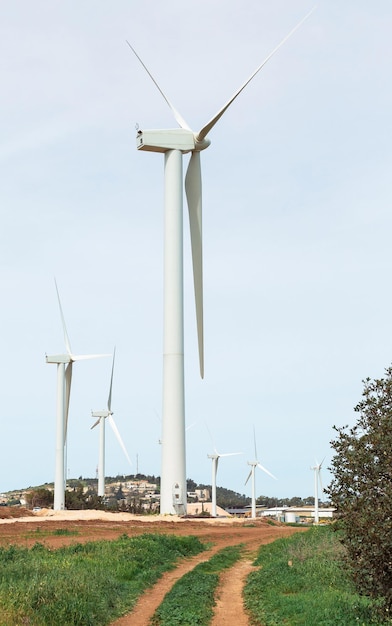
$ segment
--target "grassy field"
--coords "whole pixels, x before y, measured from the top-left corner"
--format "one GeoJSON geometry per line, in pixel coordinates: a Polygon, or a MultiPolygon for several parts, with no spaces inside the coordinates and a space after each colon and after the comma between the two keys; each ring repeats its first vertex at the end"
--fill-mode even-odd
{"type": "Polygon", "coordinates": [[[252,616],[252,625],[274,626],[285,624],[292,626],[359,626],[381,625],[387,623],[377,620],[377,604],[357,594],[349,578],[344,562],[344,551],[336,535],[330,527],[318,527],[286,539],[282,539],[261,548],[255,564],[260,566],[259,570],[251,574],[244,591],[246,605],[252,616]]]}
{"type": "Polygon", "coordinates": [[[140,594],[148,587],[154,584],[163,572],[171,568],[180,557],[193,555],[203,551],[203,545],[194,537],[180,537],[165,535],[146,534],[135,538],[124,536],[114,541],[104,541],[73,545],[55,550],[51,550],[38,543],[31,549],[14,547],[0,550],[0,626],[13,626],[24,624],[35,626],[98,626],[107,624],[132,608],[140,594]]]}
{"type": "MultiPolygon", "coordinates": [[[[0,550],[0,626],[14,626],[24,624],[32,626],[98,626],[108,624],[117,617],[131,610],[141,593],[156,582],[163,572],[173,567],[179,558],[199,553],[205,548],[196,537],[146,534],[131,538],[125,535],[116,540],[81,543],[54,550],[45,547],[39,542],[31,549],[14,547],[0,550]]],[[[250,613],[252,625],[274,626],[285,624],[289,626],[366,626],[387,624],[377,619],[377,604],[358,595],[351,584],[344,561],[344,551],[336,535],[330,527],[317,527],[261,547],[256,562],[261,568],[249,576],[244,591],[245,605],[250,613]]],[[[225,548],[187,574],[176,583],[154,615],[152,626],[207,626],[211,621],[215,602],[214,595],[222,570],[229,568],[242,556],[242,546],[225,548]]]]}

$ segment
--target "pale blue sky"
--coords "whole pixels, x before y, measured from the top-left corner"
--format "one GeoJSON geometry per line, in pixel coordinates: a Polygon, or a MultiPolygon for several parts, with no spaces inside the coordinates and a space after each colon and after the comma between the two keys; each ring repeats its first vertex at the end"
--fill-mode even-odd
{"type": "MultiPolygon", "coordinates": [[[[222,105],[276,45],[313,6],[305,0],[285,0],[240,2],[215,0],[149,2],[138,0],[63,2],[22,0],[0,6],[1,68],[1,271],[2,301],[0,324],[2,331],[0,492],[54,479],[56,370],[45,363],[45,354],[62,352],[64,343],[54,284],[56,275],[74,353],[109,352],[117,345],[113,400],[114,416],[134,464],[131,469],[108,428],[106,474],[136,472],[136,454],[141,472],[160,475],[160,425],[162,373],[162,277],[163,157],[136,151],[135,128],[162,128],[176,126],[168,107],[124,42],[130,40],[182,115],[197,131],[222,105]]],[[[205,381],[199,378],[187,215],[185,219],[185,297],[186,387],[187,432],[187,475],[198,482],[210,483],[211,463],[206,457],[212,448],[206,421],[220,452],[243,451],[243,455],[221,460],[217,484],[250,495],[247,460],[253,460],[253,425],[256,429],[259,459],[279,480],[257,475],[257,494],[288,496],[313,494],[313,459],[331,458],[332,426],[354,422],[353,406],[361,399],[363,377],[379,377],[391,361],[391,117],[392,8],[389,1],[319,1],[317,11],[276,54],[210,133],[211,147],[202,154],[204,210],[205,381]]],[[[111,365],[108,359],[75,364],[70,410],[68,464],[70,476],[95,476],[99,434],[91,430],[90,412],[106,406],[111,365]]]]}

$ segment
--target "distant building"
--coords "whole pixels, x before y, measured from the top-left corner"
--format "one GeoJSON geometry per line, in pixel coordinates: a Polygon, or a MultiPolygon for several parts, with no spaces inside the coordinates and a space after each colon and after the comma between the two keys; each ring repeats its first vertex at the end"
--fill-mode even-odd
{"type": "MultiPolygon", "coordinates": [[[[259,506],[256,509],[256,517],[270,517],[275,519],[280,522],[291,523],[311,522],[314,517],[314,507],[310,506],[294,507],[277,507],[267,508],[259,506]]],[[[242,517],[249,517],[251,514],[251,505],[240,508],[227,508],[226,511],[231,515],[242,517]]],[[[332,519],[336,509],[332,507],[319,507],[318,512],[320,520],[325,519],[332,519]]]]}
{"type": "Polygon", "coordinates": [[[208,489],[197,489],[196,488],[195,493],[199,501],[205,501],[210,500],[210,490],[208,489]]]}

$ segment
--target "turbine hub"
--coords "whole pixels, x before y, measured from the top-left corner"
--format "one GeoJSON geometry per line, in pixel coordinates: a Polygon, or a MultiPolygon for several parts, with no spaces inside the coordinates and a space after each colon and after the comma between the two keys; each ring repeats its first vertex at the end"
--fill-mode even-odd
{"type": "Polygon", "coordinates": [[[198,140],[198,136],[196,133],[194,136],[195,143],[195,147],[194,150],[197,151],[201,151],[207,148],[208,148],[211,143],[211,142],[206,136],[203,140],[198,140]]]}

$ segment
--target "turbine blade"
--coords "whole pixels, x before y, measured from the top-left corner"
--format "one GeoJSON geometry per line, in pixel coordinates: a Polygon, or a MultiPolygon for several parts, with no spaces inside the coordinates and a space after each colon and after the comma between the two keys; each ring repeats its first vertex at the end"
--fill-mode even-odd
{"type": "Polygon", "coordinates": [[[249,480],[250,476],[251,478],[252,473],[252,469],[251,469],[247,478],[244,484],[246,485],[249,480]]]}
{"type": "Polygon", "coordinates": [[[115,353],[116,349],[114,347],[113,358],[112,368],[111,377],[110,388],[109,392],[108,401],[108,410],[110,413],[111,409],[111,405],[112,391],[113,377],[115,358],[115,353]]]}
{"type": "Polygon", "coordinates": [[[237,97],[270,59],[278,50],[291,36],[311,14],[315,10],[315,6],[284,38],[272,51],[238,90],[234,94],[230,99],[216,114],[199,132],[195,137],[198,142],[202,141],[207,135],[224,113],[237,97]]]}
{"type": "MultiPolygon", "coordinates": [[[[318,474],[318,478],[322,494],[324,492],[321,476],[321,472],[319,469],[318,474]]],[[[321,467],[320,468],[321,470],[321,467]]]]}
{"type": "Polygon", "coordinates": [[[216,448],[215,443],[210,430],[208,426],[207,421],[205,424],[209,435],[210,437],[213,448],[215,454],[219,455],[219,454],[216,448]]]}
{"type": "Polygon", "coordinates": [[[202,379],[204,376],[204,351],[203,306],[203,278],[202,255],[202,191],[200,157],[200,152],[194,151],[191,156],[188,167],[185,180],[185,187],[187,199],[189,215],[192,255],[194,286],[198,340],[200,374],[202,379]]]}
{"type": "Polygon", "coordinates": [[[219,457],[226,457],[231,456],[244,454],[241,452],[236,452],[234,453],[227,453],[219,454],[219,457]]]}
{"type": "Polygon", "coordinates": [[[258,460],[256,444],[255,427],[254,425],[253,427],[254,443],[255,457],[256,462],[258,460]]]}
{"type": "Polygon", "coordinates": [[[278,479],[270,472],[265,468],[258,462],[257,465],[259,468],[271,477],[276,480],[278,479]]]}
{"type": "Polygon", "coordinates": [[[109,422],[114,433],[126,457],[130,465],[132,466],[132,463],[127,452],[125,445],[121,437],[111,413],[108,417],[109,422]]]}
{"type": "Polygon", "coordinates": [[[70,356],[72,353],[70,343],[66,327],[65,320],[63,313],[61,302],[60,298],[57,283],[55,278],[55,284],[58,300],[61,318],[62,322],[64,337],[65,344],[67,352],[70,356]]]}
{"type": "Polygon", "coordinates": [[[92,427],[91,425],[91,429],[95,428],[100,422],[100,419],[102,418],[98,418],[98,419],[93,425],[92,427]]]}
{"type": "Polygon", "coordinates": [[[72,364],[72,360],[67,366],[65,370],[65,411],[64,434],[64,442],[66,442],[67,434],[68,416],[69,412],[70,394],[72,378],[72,368],[73,362],[72,364]]]}
{"type": "Polygon", "coordinates": [[[126,42],[147,73],[159,91],[170,108],[176,120],[180,127],[186,129],[191,130],[189,126],[172,104],[161,88],[156,80],[144,63],[130,43],[127,40],[126,42]]]}
{"type": "Polygon", "coordinates": [[[76,361],[87,360],[97,358],[108,357],[113,355],[110,354],[96,354],[92,355],[71,355],[72,359],[72,361],[76,361]]]}

